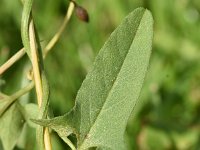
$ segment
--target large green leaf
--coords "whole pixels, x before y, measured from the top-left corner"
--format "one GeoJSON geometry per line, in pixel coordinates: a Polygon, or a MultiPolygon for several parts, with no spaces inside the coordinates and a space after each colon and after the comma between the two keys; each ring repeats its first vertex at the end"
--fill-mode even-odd
{"type": "Polygon", "coordinates": [[[3,115],[0,119],[0,136],[4,149],[5,150],[9,150],[13,149],[17,142],[22,131],[23,127],[23,126],[25,122],[24,118],[20,110],[19,104],[17,103],[16,103],[11,106],[10,107],[3,115]]]}
{"type": "Polygon", "coordinates": [[[97,147],[101,149],[109,149],[118,150],[125,149],[123,141],[123,137],[128,119],[138,99],[147,70],[152,47],[153,27],[153,20],[151,14],[148,10],[142,8],[138,8],[127,16],[119,26],[112,34],[100,51],[94,63],[93,69],[89,72],[80,89],[78,92],[74,109],[69,113],[63,116],[55,118],[51,120],[45,120],[35,121],[40,124],[51,127],[58,132],[59,135],[66,136],[72,132],[76,134],[78,143],[77,146],[79,150],[83,150],[92,147],[97,147]]]}

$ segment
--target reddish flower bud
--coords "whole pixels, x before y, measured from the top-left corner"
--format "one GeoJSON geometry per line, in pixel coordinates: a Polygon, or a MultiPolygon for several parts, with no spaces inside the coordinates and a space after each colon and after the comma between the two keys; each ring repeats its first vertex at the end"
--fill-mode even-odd
{"type": "Polygon", "coordinates": [[[78,6],[76,3],[75,7],[75,11],[76,15],[80,20],[85,22],[89,22],[89,16],[86,10],[87,9],[82,8],[84,7],[78,6]]]}

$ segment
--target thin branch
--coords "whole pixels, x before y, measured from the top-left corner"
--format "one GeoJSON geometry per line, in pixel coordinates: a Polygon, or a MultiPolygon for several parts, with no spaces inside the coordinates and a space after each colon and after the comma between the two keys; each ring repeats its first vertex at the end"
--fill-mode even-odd
{"type": "Polygon", "coordinates": [[[48,127],[45,127],[44,130],[44,140],[45,146],[45,150],[52,150],[51,142],[50,135],[48,127]]]}
{"type": "Polygon", "coordinates": [[[13,56],[5,63],[1,66],[0,67],[0,76],[2,74],[16,62],[20,59],[22,58],[25,53],[24,48],[21,49],[13,56]]]}
{"type": "MultiPolygon", "coordinates": [[[[35,83],[37,95],[39,107],[41,106],[42,100],[42,85],[41,80],[39,67],[38,63],[37,50],[35,37],[34,26],[34,25],[31,19],[31,22],[29,28],[30,43],[32,59],[33,69],[35,81],[35,83]]],[[[48,52],[49,52],[59,39],[65,28],[69,20],[70,19],[74,9],[74,3],[72,2],[70,2],[66,15],[64,19],[63,23],[56,34],[54,36],[47,46],[45,47],[44,54],[44,59],[48,52]]],[[[3,65],[0,68],[0,76],[4,72],[9,68],[17,61],[22,57],[24,56],[25,52],[24,48],[23,48],[20,50],[13,56],[3,65]]],[[[21,90],[15,95],[10,98],[12,98],[11,100],[3,112],[13,103],[16,99],[25,94],[29,91],[34,87],[34,83],[33,81],[26,87],[25,91],[23,88],[21,93],[21,90]]],[[[45,150],[52,150],[50,137],[49,133],[48,128],[45,128],[44,133],[45,150]]],[[[73,149],[71,150],[76,150],[76,149],[71,141],[67,141],[67,139],[62,139],[73,149]]]]}
{"type": "Polygon", "coordinates": [[[42,83],[40,74],[40,70],[38,57],[38,53],[36,43],[35,34],[33,20],[30,21],[29,30],[30,46],[31,55],[32,59],[32,63],[34,78],[36,90],[36,93],[39,107],[41,107],[42,99],[42,83]]]}
{"type": "MultiPolygon", "coordinates": [[[[39,108],[41,108],[43,98],[42,100],[42,98],[44,93],[43,92],[41,76],[39,62],[38,58],[39,60],[38,52],[36,44],[35,32],[34,27],[33,21],[32,19],[29,26],[29,30],[30,46],[31,54],[32,58],[32,62],[34,77],[35,84],[38,102],[39,108]]],[[[45,128],[44,131],[44,136],[45,150],[52,150],[50,135],[49,136],[48,128],[45,128]]]]}
{"type": "MultiPolygon", "coordinates": [[[[64,30],[70,19],[74,9],[74,3],[72,2],[70,2],[68,9],[63,22],[62,24],[57,32],[50,41],[44,49],[44,58],[45,58],[47,54],[53,47],[59,39],[61,36],[64,30]]],[[[24,56],[25,52],[24,48],[22,48],[5,63],[0,67],[0,75],[1,75],[16,62],[21,58],[24,56]]]]}
{"type": "Polygon", "coordinates": [[[50,41],[47,45],[44,50],[44,56],[45,58],[47,54],[53,47],[59,39],[65,28],[69,20],[70,19],[73,12],[75,6],[73,2],[70,2],[68,9],[63,22],[61,26],[58,31],[50,41]]]}
{"type": "Polygon", "coordinates": [[[4,98],[3,100],[5,100],[7,102],[4,106],[0,111],[0,118],[2,115],[12,103],[14,103],[17,99],[31,90],[34,86],[34,82],[33,81],[31,82],[25,87],[21,89],[12,95],[4,98]]]}

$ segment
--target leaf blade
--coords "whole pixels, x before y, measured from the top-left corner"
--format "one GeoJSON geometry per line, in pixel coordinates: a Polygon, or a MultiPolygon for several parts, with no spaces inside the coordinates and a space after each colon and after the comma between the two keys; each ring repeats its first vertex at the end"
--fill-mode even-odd
{"type": "Polygon", "coordinates": [[[2,141],[3,146],[5,150],[9,150],[14,148],[22,131],[25,121],[24,117],[21,112],[20,109],[19,105],[18,103],[14,103],[5,113],[0,119],[0,137],[2,141]]]}
{"type": "MultiPolygon", "coordinates": [[[[153,31],[153,20],[149,11],[139,8],[129,15],[117,29],[112,34],[99,53],[95,61],[93,69],[87,76],[82,85],[78,93],[76,101],[75,113],[78,120],[81,120],[80,127],[77,127],[80,133],[79,144],[80,149],[85,149],[96,146],[106,146],[115,149],[119,149],[119,144],[112,144],[115,143],[121,143],[128,118],[139,95],[146,72],[149,61],[151,50],[153,31]],[[128,89],[134,88],[133,91],[135,95],[130,94],[131,90],[125,90],[124,85],[128,89]],[[117,122],[120,117],[121,122],[113,126],[110,122],[117,122]],[[123,101],[126,107],[120,107],[123,101]],[[119,114],[119,108],[124,114],[119,114]],[[118,129],[121,133],[117,133],[118,129]],[[135,82],[131,82],[132,79],[135,82]],[[124,91],[127,94],[123,94],[124,91]],[[125,99],[122,101],[119,99],[125,99]],[[121,130],[119,127],[121,124],[121,130]]],[[[122,149],[123,145],[120,149],[122,149]]]]}
{"type": "Polygon", "coordinates": [[[88,74],[83,82],[81,87],[78,92],[76,99],[76,104],[72,111],[66,115],[49,120],[34,121],[39,124],[51,127],[58,132],[58,134],[63,136],[66,135],[63,131],[72,128],[77,137],[78,142],[77,146],[79,150],[83,150],[92,147],[98,147],[98,149],[124,149],[123,136],[129,116],[135,105],[139,95],[145,76],[149,62],[151,52],[153,33],[153,19],[150,12],[142,8],[138,8],[127,16],[119,26],[111,35],[96,57],[93,68],[88,74]]]}

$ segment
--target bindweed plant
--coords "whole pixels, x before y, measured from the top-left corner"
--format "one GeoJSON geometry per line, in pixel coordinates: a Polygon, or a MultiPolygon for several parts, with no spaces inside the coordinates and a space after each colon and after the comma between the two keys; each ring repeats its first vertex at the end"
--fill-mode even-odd
{"type": "Polygon", "coordinates": [[[32,8],[33,0],[23,0],[23,6],[21,28],[21,36],[24,47],[20,50],[4,64],[0,67],[0,74],[2,74],[8,69],[17,61],[21,59],[23,55],[27,54],[32,66],[28,74],[30,80],[29,84],[10,96],[0,92],[0,136],[4,150],[9,150],[14,149],[19,139],[25,123],[36,129],[36,134],[38,149],[43,150],[51,150],[52,146],[50,133],[51,129],[56,132],[65,143],[73,150],[86,150],[91,148],[96,149],[108,149],[119,150],[126,149],[123,139],[124,133],[128,119],[137,102],[147,70],[151,53],[153,32],[153,21],[151,13],[146,9],[142,8],[138,8],[129,14],[115,30],[110,36],[101,49],[95,60],[92,68],[87,75],[80,88],[76,97],[75,104],[72,110],[62,116],[52,118],[49,107],[49,102],[51,98],[49,94],[51,90],[48,84],[48,78],[46,75],[43,61],[48,53],[56,43],[60,37],[71,16],[74,9],[79,19],[88,22],[89,18],[86,10],[74,1],[70,1],[64,21],[58,31],[49,43],[43,48],[40,43],[40,40],[32,13],[32,8]],[[26,105],[22,105],[19,98],[30,91],[34,86],[36,92],[37,104],[27,103],[26,105]],[[74,134],[76,140],[71,140],[67,137],[74,134]]]}

